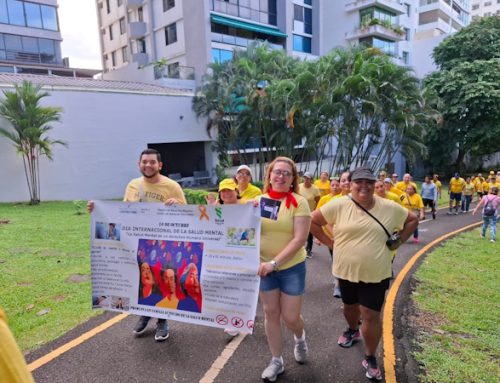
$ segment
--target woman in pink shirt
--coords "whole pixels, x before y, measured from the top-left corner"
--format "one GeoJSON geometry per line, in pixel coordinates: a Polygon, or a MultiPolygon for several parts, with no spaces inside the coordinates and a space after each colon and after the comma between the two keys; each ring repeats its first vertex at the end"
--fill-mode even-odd
{"type": "Polygon", "coordinates": [[[473,212],[474,215],[480,207],[483,207],[482,214],[483,218],[483,222],[481,236],[483,239],[485,236],[487,227],[490,225],[490,242],[496,242],[496,225],[498,217],[498,207],[500,204],[500,197],[498,196],[499,190],[497,186],[492,187],[487,195],[483,196],[481,200],[477,205],[473,212]]]}

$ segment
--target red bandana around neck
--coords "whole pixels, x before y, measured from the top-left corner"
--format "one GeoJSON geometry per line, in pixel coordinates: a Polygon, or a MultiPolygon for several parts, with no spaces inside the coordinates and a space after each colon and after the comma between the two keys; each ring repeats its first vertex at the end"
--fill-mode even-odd
{"type": "Polygon", "coordinates": [[[274,191],[271,186],[268,192],[268,194],[271,198],[276,199],[281,199],[286,197],[286,207],[290,209],[290,204],[293,204],[294,208],[295,207],[299,206],[291,190],[287,192],[280,192],[274,191]]]}

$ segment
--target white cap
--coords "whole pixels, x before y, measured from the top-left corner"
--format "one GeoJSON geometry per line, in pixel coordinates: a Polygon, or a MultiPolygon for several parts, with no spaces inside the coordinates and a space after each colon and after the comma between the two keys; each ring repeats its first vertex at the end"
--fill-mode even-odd
{"type": "Polygon", "coordinates": [[[250,173],[250,177],[253,178],[252,172],[249,166],[245,165],[240,165],[237,169],[237,173],[241,171],[241,170],[245,170],[249,172],[250,173]]]}

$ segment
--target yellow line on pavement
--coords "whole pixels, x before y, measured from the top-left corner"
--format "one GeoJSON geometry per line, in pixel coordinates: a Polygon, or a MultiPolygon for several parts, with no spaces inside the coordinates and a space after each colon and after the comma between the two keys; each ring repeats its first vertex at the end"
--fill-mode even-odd
{"type": "Polygon", "coordinates": [[[124,319],[129,315],[125,313],[114,317],[100,325],[85,333],[71,341],[61,346],[49,353],[34,361],[28,365],[29,372],[32,372],[42,366],[82,343],[124,319]]]}
{"type": "Polygon", "coordinates": [[[481,224],[483,222],[477,222],[441,236],[428,244],[418,251],[406,264],[396,277],[388,293],[383,312],[383,339],[384,359],[385,381],[388,383],[396,383],[396,377],[395,370],[396,360],[394,339],[393,330],[393,317],[395,301],[400,287],[407,274],[421,256],[425,254],[430,249],[444,240],[459,233],[473,228],[481,224]]]}

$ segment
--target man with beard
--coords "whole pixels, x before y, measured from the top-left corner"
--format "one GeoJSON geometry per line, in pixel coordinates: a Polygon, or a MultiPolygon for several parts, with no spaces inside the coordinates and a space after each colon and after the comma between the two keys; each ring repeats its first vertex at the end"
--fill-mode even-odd
{"type": "MultiPolygon", "coordinates": [[[[178,183],[159,173],[163,166],[160,153],[154,149],[147,149],[141,152],[138,164],[142,177],[136,178],[130,181],[126,188],[123,202],[158,202],[166,205],[181,204],[186,204],[186,200],[182,189],[178,183]]],[[[159,318],[157,324],[155,336],[155,341],[165,341],[169,336],[169,327],[166,319],[159,318]]],[[[137,335],[144,333],[151,318],[146,316],[141,316],[133,331],[137,335]]],[[[87,205],[88,212],[92,212],[94,205],[90,200],[87,205]]]]}

